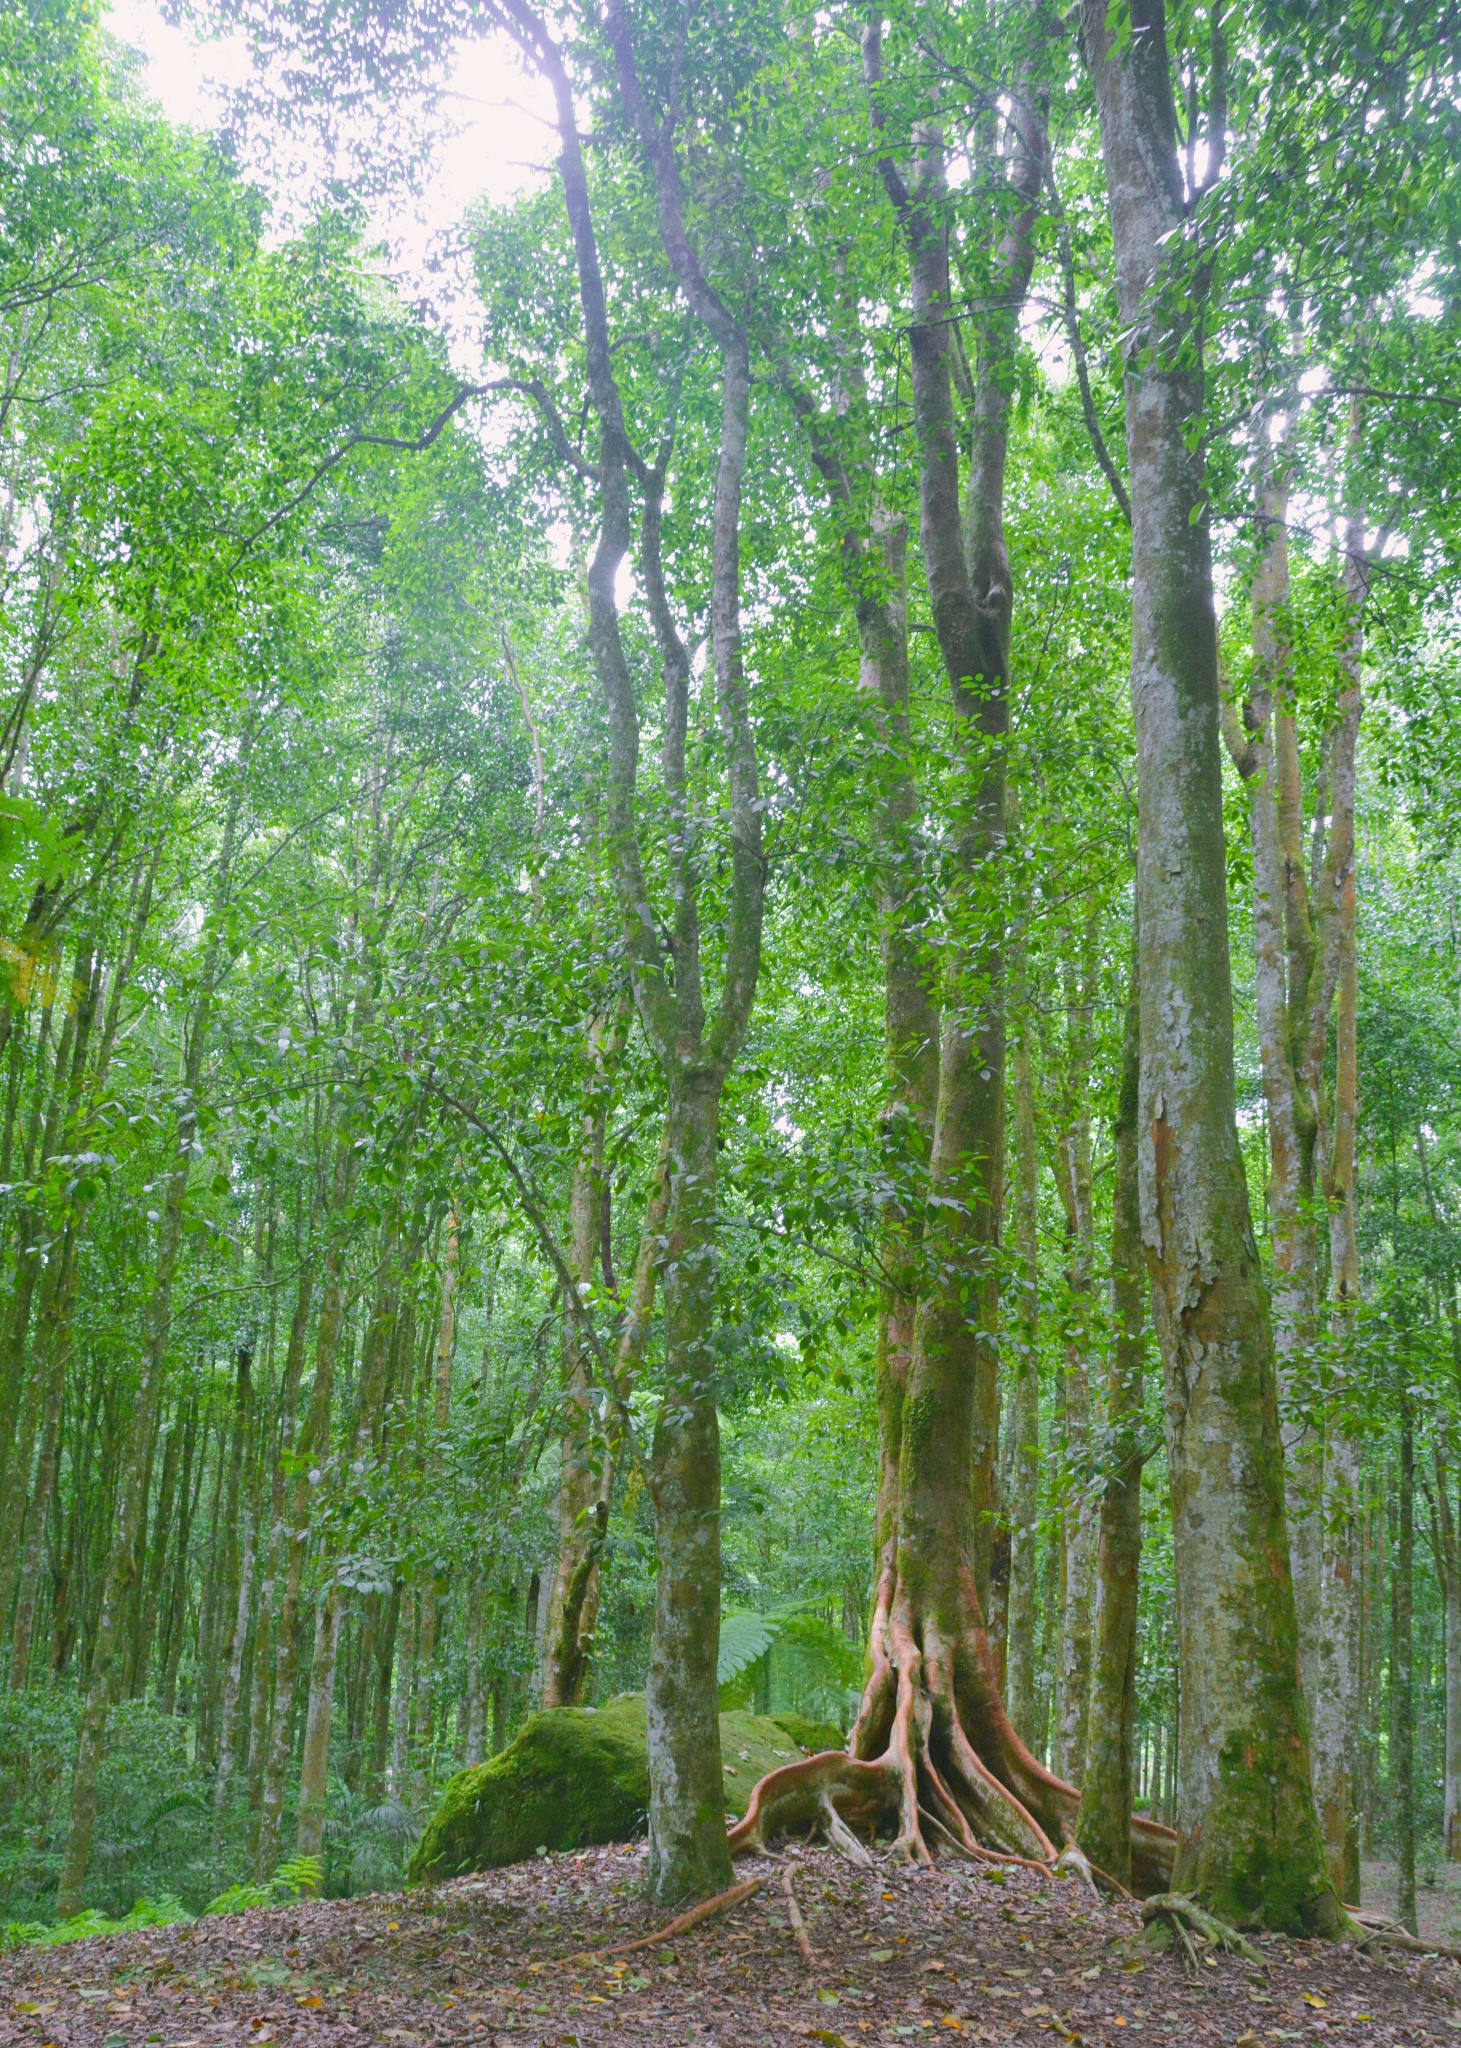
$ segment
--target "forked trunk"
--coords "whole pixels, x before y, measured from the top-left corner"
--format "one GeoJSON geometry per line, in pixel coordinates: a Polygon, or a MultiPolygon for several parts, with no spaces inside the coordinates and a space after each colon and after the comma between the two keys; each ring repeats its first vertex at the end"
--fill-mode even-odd
{"type": "MultiPolygon", "coordinates": [[[[949,301],[942,140],[933,122],[920,127],[911,183],[892,156],[884,130],[882,27],[877,15],[863,35],[864,64],[881,175],[906,239],[912,273],[911,353],[920,457],[921,530],[930,597],[966,767],[957,848],[956,944],[949,962],[930,1177],[933,1192],[905,1387],[881,1404],[879,1556],[870,1645],[871,1672],[849,1747],[784,1767],[762,1779],[730,1841],[743,1851],[782,1831],[820,1825],[848,1856],[867,1858],[856,1833],[891,1832],[904,1855],[929,1859],[933,1842],[948,1841],[974,1858],[1010,1856],[1047,1865],[1073,1841],[1078,1794],[1034,1759],[1009,1723],[987,1639],[977,1578],[987,1562],[998,1407],[995,1368],[996,1263],[1003,1153],[1003,932],[990,878],[1005,837],[1003,752],[1011,578],[1001,520],[1017,317],[1033,263],[1033,229],[1046,147],[1035,91],[1020,91],[1011,121],[1015,211],[995,251],[1006,287],[982,337],[965,542],[951,386],[949,301]]],[[[1172,1843],[1163,1830],[1138,1822],[1133,1861],[1152,1886],[1165,1883],[1172,1843]]]]}

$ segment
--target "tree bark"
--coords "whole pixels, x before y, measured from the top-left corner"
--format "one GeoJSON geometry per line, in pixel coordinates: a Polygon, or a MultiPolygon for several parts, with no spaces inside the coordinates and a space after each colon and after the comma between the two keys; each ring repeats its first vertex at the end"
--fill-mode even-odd
{"type": "Polygon", "coordinates": [[[1414,1532],[1414,1417],[1408,1393],[1402,1392],[1399,1400],[1400,1428],[1396,1522],[1396,1545],[1392,1576],[1392,1643],[1393,1753],[1392,1783],[1395,1806],[1395,1840],[1397,1871],[1397,1916],[1411,1934],[1417,1933],[1415,1849],[1415,1732],[1413,1582],[1414,1532]]]}
{"type": "Polygon", "coordinates": [[[560,47],[529,6],[508,0],[513,30],[554,91],[560,146],[559,163],[578,272],[590,398],[599,426],[600,533],[589,575],[589,644],[610,722],[607,830],[635,1002],[665,1077],[669,1099],[670,1204],[665,1304],[667,1397],[656,1420],[649,1474],[659,1524],[659,1573],[647,1696],[650,1786],[650,1890],[666,1902],[723,1889],[730,1872],[723,1823],[716,1666],[719,1623],[719,1447],[712,1372],[715,1147],[720,1097],[748,1026],[759,973],[765,885],[755,745],[743,664],[740,607],[740,522],[751,397],[750,350],[746,327],[712,288],[683,217],[674,108],[660,120],[643,100],[629,23],[618,3],[605,11],[621,101],[651,173],[661,244],[692,314],[712,338],[721,360],[721,422],[711,523],[711,659],[727,786],[730,884],[724,931],[724,973],[713,1018],[707,1018],[700,946],[698,872],[687,805],[685,745],[690,663],[670,612],[657,545],[665,468],[650,469],[634,451],[624,422],[574,96],[560,47]],[[635,816],[640,722],[619,622],[616,581],[630,545],[629,472],[646,491],[640,565],[666,685],[664,756],[674,900],[667,946],[648,891],[635,816]]]}
{"type": "Polygon", "coordinates": [[[1202,283],[1176,274],[1186,257],[1186,212],[1162,0],[1137,0],[1117,39],[1104,0],[1084,0],[1084,51],[1095,85],[1115,251],[1120,316],[1127,334],[1126,427],[1133,524],[1133,698],[1138,750],[1138,872],[1142,1069],[1139,1111],[1142,1222],[1163,1364],[1179,1614],[1180,1732],[1178,1806],[1181,1845],[1173,1882],[1231,1921],[1330,1934],[1343,1928],[1314,1809],[1286,1527],[1272,1339],[1236,1130],[1215,622],[1200,421],[1203,403],[1198,334],[1190,309],[1202,283]]]}
{"type": "Polygon", "coordinates": [[[1132,1753],[1138,1655],[1138,1585],[1141,1549],[1145,1324],[1148,1287],[1142,1241],[1138,1160],[1138,1106],[1140,1071],[1138,968],[1134,965],[1127,1009],[1119,1098],[1113,1134],[1116,1152],[1111,1254],[1113,1342],[1107,1383],[1105,1459],[1108,1471],[1100,1502],[1091,1694],[1077,1839],[1091,1862],[1127,1886],[1131,1881],[1132,1753]]]}
{"type": "MultiPolygon", "coordinates": [[[[897,1437],[880,1446],[885,1492],[895,1501],[878,1567],[870,1648],[871,1673],[849,1747],[771,1772],[755,1789],[745,1818],[731,1833],[737,1850],[761,1846],[776,1832],[819,1825],[851,1855],[861,1848],[851,1830],[891,1830],[902,1854],[929,1859],[929,1830],[953,1836],[972,1856],[1010,1854],[1047,1863],[1072,1839],[1078,1794],[1036,1762],[1011,1726],[995,1676],[977,1581],[987,1550],[996,1422],[994,1283],[1002,1159],[1003,973],[1001,920],[983,894],[1004,840],[1003,744],[1011,590],[1001,511],[1018,318],[1034,258],[1033,232],[1046,148],[1038,93],[1025,78],[1011,98],[1011,200],[994,254],[1005,285],[983,335],[965,535],[952,400],[942,138],[932,121],[918,127],[911,184],[893,157],[884,124],[882,24],[876,15],[864,33],[864,64],[880,172],[903,233],[912,271],[911,353],[919,444],[922,544],[935,623],[965,755],[958,852],[957,948],[949,966],[930,1179],[935,1201],[920,1263],[923,1280],[897,1437]]],[[[1140,1827],[1144,1876],[1164,1882],[1171,1847],[1160,1828],[1140,1827]]]]}
{"type": "Polygon", "coordinates": [[[1079,962],[1066,961],[1066,1055],[1061,1122],[1056,1141],[1055,1177],[1066,1221],[1066,1326],[1060,1406],[1063,1426],[1062,1607],[1054,1743],[1055,1769],[1066,1778],[1078,1780],[1085,1764],[1097,1563],[1098,1509],[1091,1490],[1092,1424],[1091,1353],[1093,1349],[1094,1222],[1090,1103],[1097,922],[1094,910],[1088,915],[1079,962]]]}
{"type": "MultiPolygon", "coordinates": [[[[116,1517],[107,1554],[73,1776],[65,1847],[57,1898],[57,1919],[71,1918],[81,1909],[96,1821],[98,1778],[103,1758],[122,1627],[131,1600],[147,1506],[147,1490],[171,1324],[172,1290],[183,1236],[184,1210],[198,1128],[199,1094],[217,998],[225,964],[222,917],[228,898],[243,792],[241,781],[230,803],[220,847],[215,892],[195,1002],[188,1023],[172,1158],[158,1226],[156,1261],[145,1319],[140,1375],[133,1399],[116,1517]]],[[[247,735],[237,763],[242,770],[248,758],[247,735]]]]}
{"type": "Polygon", "coordinates": [[[1007,1705],[1014,1728],[1032,1748],[1037,1746],[1037,1588],[1040,1563],[1038,1521],[1040,1488],[1038,1154],[1035,1124],[1034,1085],[1029,1045],[1030,1019],[1024,1016],[1010,1056],[1014,1104],[1014,1255],[1018,1270],[1010,1326],[1016,1353],[1009,1419],[1011,1450],[1008,1498],[1011,1544],[1007,1632],[1007,1705]]]}

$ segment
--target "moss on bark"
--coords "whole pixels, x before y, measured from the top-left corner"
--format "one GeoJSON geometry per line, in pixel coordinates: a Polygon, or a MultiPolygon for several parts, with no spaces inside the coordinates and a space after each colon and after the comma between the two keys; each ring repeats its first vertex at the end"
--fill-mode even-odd
{"type": "MultiPolygon", "coordinates": [[[[488,1762],[457,1774],[449,1783],[413,1854],[408,1875],[411,1882],[437,1882],[470,1871],[531,1859],[539,1849],[564,1850],[640,1837],[646,1832],[649,1791],[645,1702],[642,1695],[623,1695],[599,1709],[552,1709],[531,1717],[510,1746],[488,1762]]],[[[775,1721],[741,1711],[720,1715],[725,1813],[741,1817],[758,1778],[800,1756],[798,1741],[775,1721]]]]}

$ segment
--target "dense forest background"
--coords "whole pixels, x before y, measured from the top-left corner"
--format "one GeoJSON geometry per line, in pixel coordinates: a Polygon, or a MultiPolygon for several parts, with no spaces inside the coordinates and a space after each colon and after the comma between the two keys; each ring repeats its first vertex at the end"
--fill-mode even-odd
{"type": "MultiPolygon", "coordinates": [[[[600,478],[586,437],[583,346],[569,221],[558,183],[470,212],[458,231],[480,303],[481,362],[465,379],[432,308],[413,303],[339,184],[283,225],[232,141],[170,125],[146,100],[135,61],[83,0],[22,0],[0,23],[0,1920],[198,1909],[233,1885],[395,1883],[444,1780],[501,1748],[544,1696],[599,1701],[644,1686],[657,1524],[637,1444],[665,1401],[659,1249],[667,1069],[634,1005],[617,892],[612,732],[588,653],[600,478]],[[584,1667],[565,1676],[560,1641],[570,1580],[584,1667]],[[84,1856],[75,1851],[79,1756],[95,1799],[84,1856]]],[[[1121,396],[1122,336],[1098,149],[1079,53],[1058,38],[1043,54],[1050,150],[1014,346],[1005,523],[1015,594],[1009,649],[1008,819],[998,861],[962,861],[968,737],[951,711],[926,584],[920,579],[905,258],[869,148],[856,46],[835,21],[791,8],[729,9],[694,44],[690,209],[754,368],[740,534],[743,644],[766,886],[758,984],[719,1113],[712,1387],[722,1429],[722,1698],[849,1727],[863,1686],[878,1487],[879,1313],[892,1217],[926,1199],[927,1131],[888,1105],[884,995],[890,929],[936,965],[996,917],[1004,933],[1008,1038],[994,1498],[982,1510],[992,1631],[1017,1727],[1037,1753],[1079,1778],[1091,1665],[1096,1513],[1113,1471],[1141,1455],[1139,1661],[1134,1706],[1138,1803],[1174,1820],[1178,1698],[1173,1550],[1156,1340],[1149,1334],[1136,1419],[1123,1407],[1112,1309],[1116,1128],[1132,950],[1136,771],[1121,396]],[[869,687],[848,540],[910,521],[906,700],[891,721],[869,687]]],[[[1283,1239],[1274,1212],[1274,1040],[1265,982],[1264,805],[1313,904],[1352,800],[1352,923],[1311,1030],[1315,1320],[1283,1381],[1291,1502],[1350,1560],[1356,1846],[1425,1868],[1461,1853],[1461,621],[1457,618],[1455,43],[1441,9],[1190,9],[1173,18],[1194,188],[1209,89],[1224,66],[1227,152],[1198,249],[1212,309],[1205,432],[1230,756],[1223,770],[1239,1132],[1264,1271],[1283,1239]],[[1254,745],[1293,763],[1276,808],[1254,745]]],[[[611,69],[585,20],[571,30],[622,398],[656,507],[641,556],[618,576],[641,733],[639,838],[657,899],[696,919],[708,976],[735,965],[737,734],[718,712],[710,657],[719,358],[656,241],[653,200],[611,69]]],[[[991,226],[1012,220],[1009,100],[996,90],[1016,9],[898,18],[889,65],[910,97],[937,73],[950,167],[946,224],[969,363],[954,377],[963,421],[991,300],[991,226]]],[[[431,80],[380,61],[373,89],[425,95],[431,80]]]]}

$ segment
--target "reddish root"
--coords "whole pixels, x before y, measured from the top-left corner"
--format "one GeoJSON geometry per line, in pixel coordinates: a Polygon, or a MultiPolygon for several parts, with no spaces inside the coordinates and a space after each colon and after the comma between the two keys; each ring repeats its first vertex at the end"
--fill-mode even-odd
{"type": "MultiPolygon", "coordinates": [[[[1035,1759],[1009,1721],[995,1676],[971,1580],[963,1606],[973,1619],[952,1639],[927,1622],[918,1628],[893,1564],[890,1545],[879,1579],[870,1634],[870,1673],[847,1752],[825,1751],[767,1774],[754,1789],[746,1815],[728,1833],[732,1854],[765,1848],[778,1836],[817,1828],[840,1854],[865,1868],[872,1863],[865,1842],[890,1837],[892,1854],[931,1865],[930,1836],[966,1858],[1055,1874],[1058,1865],[1129,1898],[1126,1887],[1092,1870],[1074,1841],[1080,1793],[1035,1759]]],[[[1169,1883],[1177,1837],[1157,1822],[1132,1820],[1133,1885],[1138,1892],[1164,1891],[1169,1883]]]]}

